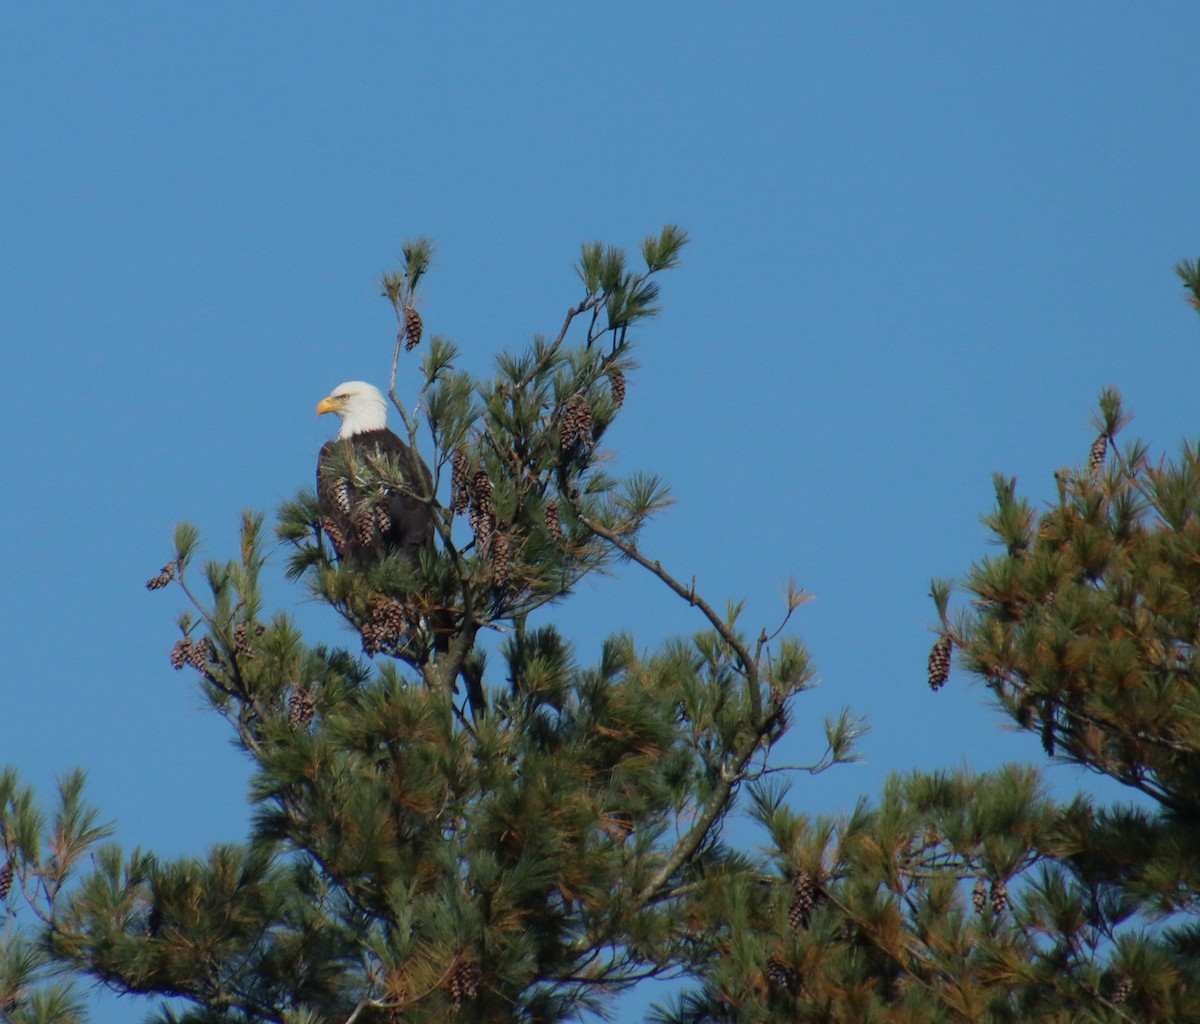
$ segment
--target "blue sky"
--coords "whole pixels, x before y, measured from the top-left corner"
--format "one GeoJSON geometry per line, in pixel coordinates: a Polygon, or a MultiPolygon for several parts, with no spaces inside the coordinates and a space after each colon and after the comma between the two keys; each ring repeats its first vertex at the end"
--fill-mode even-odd
{"type": "MultiPolygon", "coordinates": [[[[555,328],[579,291],[571,265],[583,240],[635,246],[667,221],[691,232],[682,267],[664,278],[663,316],[640,331],[640,362],[623,416],[608,436],[622,470],[658,470],[671,481],[678,505],[650,532],[645,548],[717,603],[745,598],[748,629],[775,623],[788,576],[817,597],[793,621],[813,653],[823,686],[800,700],[785,758],[815,760],[820,719],[847,704],[871,719],[862,764],[796,783],[796,802],[832,813],[877,790],[888,772],[1042,758],[1036,740],[1004,731],[983,690],[960,674],[936,697],[925,688],[929,577],[958,574],[983,553],[993,470],[1016,475],[1024,495],[1048,499],[1055,467],[1086,457],[1089,414],[1103,385],[1121,388],[1138,435],[1169,451],[1193,432],[1200,322],[1182,300],[1173,263],[1200,254],[1195,88],[1200,29],[1175,6],[1151,3],[682,4],[112,4],[11,6],[0,46],[0,359],[6,388],[3,525],[4,740],[0,756],[48,795],[56,774],[80,764],[120,841],[177,856],[244,836],[246,766],[185,675],[168,667],[179,594],[142,588],[167,558],[176,520],[200,526],[208,558],[230,557],[241,508],[270,511],[310,482],[316,451],[333,429],[313,405],[342,379],[386,380],[394,321],[375,284],[409,235],[433,236],[439,256],[424,286],[426,327],[461,344],[467,366],[483,373],[493,353],[555,328]]],[[[631,569],[588,586],[556,616],[588,660],[609,631],[631,629],[644,647],[700,626],[691,609],[631,569]]],[[[314,638],[356,641],[276,571],[270,601],[295,611],[314,638]]],[[[97,1024],[140,1020],[140,1003],[100,1000],[97,1024]]],[[[1065,793],[1083,780],[1059,767],[1050,776],[1065,793]]]]}

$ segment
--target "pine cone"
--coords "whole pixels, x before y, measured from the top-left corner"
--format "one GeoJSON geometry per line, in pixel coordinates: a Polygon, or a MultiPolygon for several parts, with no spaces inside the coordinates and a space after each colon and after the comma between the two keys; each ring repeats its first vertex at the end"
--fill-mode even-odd
{"type": "Polygon", "coordinates": [[[374,505],[374,516],[375,522],[381,535],[387,535],[392,529],[393,523],[385,501],[381,500],[374,505]]]}
{"type": "Polygon", "coordinates": [[[931,650],[928,661],[928,682],[931,689],[936,692],[947,682],[949,674],[951,661],[952,641],[948,636],[942,636],[936,641],[931,650]]]}
{"type": "Polygon", "coordinates": [[[987,900],[986,885],[983,877],[978,877],[975,882],[972,891],[972,904],[974,909],[977,914],[982,914],[986,905],[987,900]]]}
{"type": "Polygon", "coordinates": [[[800,868],[793,881],[793,893],[788,912],[788,924],[793,935],[801,927],[807,928],[811,911],[816,906],[818,899],[818,891],[816,880],[810,872],[800,868]]]}
{"type": "Polygon", "coordinates": [[[473,527],[475,533],[477,550],[481,553],[486,552],[495,528],[495,515],[478,515],[473,527]]]}
{"type": "Polygon", "coordinates": [[[7,859],[0,871],[0,901],[6,900],[11,890],[14,879],[15,871],[14,863],[11,859],[7,859]]]}
{"type": "Polygon", "coordinates": [[[494,513],[493,494],[493,486],[485,469],[481,468],[474,475],[473,483],[474,503],[479,512],[485,515],[494,513]]]}
{"type": "Polygon", "coordinates": [[[506,590],[509,582],[510,562],[510,539],[505,533],[495,533],[492,539],[491,552],[493,564],[493,584],[497,590],[506,590]]]}
{"type": "Polygon", "coordinates": [[[1091,475],[1096,476],[1102,472],[1107,452],[1108,442],[1108,436],[1102,433],[1096,438],[1091,447],[1088,459],[1088,470],[1091,475]]]}
{"type": "Polygon", "coordinates": [[[254,652],[249,642],[247,624],[243,622],[238,624],[235,628],[234,633],[234,642],[237,653],[247,658],[253,658],[254,652]]]}
{"type": "Polygon", "coordinates": [[[190,650],[189,663],[195,668],[203,673],[207,673],[211,647],[211,643],[208,637],[204,636],[194,643],[190,650]]]}
{"type": "Polygon", "coordinates": [[[477,549],[481,551],[486,547],[495,527],[495,521],[492,484],[485,470],[481,467],[475,474],[473,482],[473,498],[470,506],[469,519],[471,528],[475,534],[477,549]]]}
{"type": "Polygon", "coordinates": [[[369,547],[373,544],[375,539],[376,523],[373,508],[369,507],[353,517],[352,523],[362,545],[369,547]]]}
{"type": "Polygon", "coordinates": [[[561,544],[564,540],[564,536],[559,516],[557,504],[554,499],[550,499],[545,503],[544,510],[545,521],[547,529],[556,542],[561,544]]]}
{"type": "Polygon", "coordinates": [[[421,342],[423,331],[423,321],[414,306],[406,305],[404,309],[404,327],[405,349],[409,351],[421,342]]]}
{"type": "Polygon", "coordinates": [[[301,731],[307,729],[315,715],[315,701],[311,693],[303,685],[296,685],[289,696],[288,709],[288,718],[289,724],[294,730],[301,731]]]}
{"type": "Polygon", "coordinates": [[[168,585],[174,577],[175,569],[175,563],[168,563],[162,567],[160,574],[148,580],[145,585],[147,589],[152,590],[160,589],[168,585]]]}
{"type": "Polygon", "coordinates": [[[991,883],[990,901],[993,912],[997,917],[1001,916],[1007,908],[1009,903],[1009,898],[1006,884],[1003,879],[997,879],[991,883]]]}
{"type": "Polygon", "coordinates": [[[459,964],[452,973],[449,982],[449,1000],[452,1008],[458,1009],[464,1001],[474,1000],[477,996],[479,983],[482,979],[482,972],[476,963],[465,962],[459,964]]]}
{"type": "Polygon", "coordinates": [[[626,382],[623,372],[618,368],[614,368],[608,374],[610,385],[612,398],[615,406],[619,408],[623,405],[626,395],[626,382]]]}
{"type": "Polygon", "coordinates": [[[787,992],[793,996],[799,995],[801,979],[799,971],[787,964],[779,954],[772,954],[769,958],[765,967],[764,972],[769,982],[772,986],[787,992]]]}
{"type": "Polygon", "coordinates": [[[1047,757],[1054,758],[1056,750],[1056,740],[1055,736],[1053,710],[1048,708],[1043,712],[1040,735],[1042,746],[1047,757]]]}
{"type": "Polygon", "coordinates": [[[349,485],[347,481],[343,479],[338,481],[332,491],[332,499],[339,512],[343,515],[348,517],[352,515],[353,509],[353,504],[349,485]]]}
{"type": "Polygon", "coordinates": [[[193,643],[190,638],[184,637],[175,643],[172,649],[170,657],[170,662],[173,668],[177,671],[181,670],[185,664],[191,664],[193,656],[193,643]]]}
{"type": "Polygon", "coordinates": [[[470,495],[466,480],[467,462],[466,453],[461,449],[457,449],[453,457],[452,464],[451,486],[452,498],[452,511],[454,515],[461,515],[467,510],[470,500],[470,495]]]}
{"type": "Polygon", "coordinates": [[[372,620],[363,625],[360,632],[363,652],[371,657],[385,650],[389,642],[389,636],[387,630],[379,623],[372,620]]]}
{"type": "Polygon", "coordinates": [[[567,402],[562,413],[560,423],[560,448],[565,453],[570,452],[577,445],[586,446],[592,444],[592,434],[593,420],[590,408],[582,394],[575,394],[567,402]]]}
{"type": "Polygon", "coordinates": [[[321,525],[322,529],[333,547],[336,554],[339,559],[343,558],[344,546],[344,537],[332,519],[328,517],[322,519],[321,525]]]}
{"type": "Polygon", "coordinates": [[[1126,1002],[1132,990],[1133,984],[1132,979],[1127,976],[1123,976],[1115,987],[1111,998],[1113,1003],[1118,1004],[1122,1004],[1126,1002]]]}
{"type": "Polygon", "coordinates": [[[393,652],[403,645],[413,626],[412,618],[406,605],[395,599],[381,595],[375,595],[369,599],[371,618],[360,628],[364,653],[370,656],[383,652],[393,652]]]}

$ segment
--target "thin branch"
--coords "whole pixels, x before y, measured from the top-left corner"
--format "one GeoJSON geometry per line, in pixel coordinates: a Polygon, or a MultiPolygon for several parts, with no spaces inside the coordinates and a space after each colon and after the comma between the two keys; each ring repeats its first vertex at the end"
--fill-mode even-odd
{"type": "Polygon", "coordinates": [[[353,1011],[343,1024],[355,1024],[364,1009],[375,1005],[372,1000],[365,998],[358,1003],[353,1011]]]}
{"type": "Polygon", "coordinates": [[[794,589],[794,580],[789,582],[788,597],[788,607],[784,616],[775,630],[768,635],[765,628],[761,632],[756,653],[756,662],[757,655],[765,645],[770,643],[781,634],[798,608],[812,599],[812,595],[805,594],[802,589],[798,591],[794,589]]]}
{"type": "Polygon", "coordinates": [[[781,773],[790,774],[802,772],[812,775],[818,775],[841,763],[830,756],[832,751],[827,748],[827,756],[822,757],[819,761],[812,765],[795,764],[770,767],[765,767],[756,771],[751,775],[747,776],[748,779],[758,779],[769,775],[781,773]]]}
{"type": "Polygon", "coordinates": [[[742,776],[742,771],[757,749],[762,736],[756,732],[742,742],[741,748],[733,751],[734,762],[731,768],[721,773],[703,811],[688,831],[682,837],[659,869],[634,897],[634,910],[639,909],[653,899],[679,867],[696,851],[725,811],[742,776]]]}
{"type": "Polygon", "coordinates": [[[758,685],[757,662],[737,635],[703,598],[695,592],[694,585],[690,588],[683,585],[665,570],[658,561],[652,562],[639,553],[638,549],[620,538],[617,534],[585,515],[576,507],[577,517],[589,530],[607,541],[632,560],[653,574],[680,597],[699,609],[725,643],[736,653],[745,674],[753,710],[753,721],[757,726],[762,716],[761,696],[758,685]]]}
{"type": "Polygon", "coordinates": [[[522,389],[546,369],[562,344],[574,319],[582,313],[589,310],[596,310],[606,299],[605,293],[589,293],[579,304],[568,309],[558,334],[550,344],[543,357],[532,366],[527,374],[516,382],[517,389],[522,389]]]}
{"type": "MultiPolygon", "coordinates": [[[[411,442],[415,435],[415,423],[411,420],[406,410],[397,395],[395,386],[397,377],[399,360],[403,341],[403,333],[398,333],[394,351],[389,381],[388,394],[390,399],[400,415],[406,427],[411,442]]],[[[401,316],[398,311],[397,316],[401,316]]]]}

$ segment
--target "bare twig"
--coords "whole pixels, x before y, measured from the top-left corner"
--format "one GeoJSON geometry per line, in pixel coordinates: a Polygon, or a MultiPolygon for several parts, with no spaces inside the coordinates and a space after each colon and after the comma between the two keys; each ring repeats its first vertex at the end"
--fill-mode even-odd
{"type": "Polygon", "coordinates": [[[542,358],[531,367],[528,373],[517,382],[517,388],[525,388],[539,374],[545,370],[561,346],[575,318],[587,310],[598,311],[599,306],[604,302],[606,297],[604,293],[589,293],[579,304],[568,309],[559,332],[550,344],[542,358]]]}
{"type": "Polygon", "coordinates": [[[397,377],[399,360],[403,341],[403,337],[398,334],[394,350],[391,371],[389,379],[388,395],[403,420],[411,442],[415,439],[416,427],[397,395],[395,386],[397,377]]]}

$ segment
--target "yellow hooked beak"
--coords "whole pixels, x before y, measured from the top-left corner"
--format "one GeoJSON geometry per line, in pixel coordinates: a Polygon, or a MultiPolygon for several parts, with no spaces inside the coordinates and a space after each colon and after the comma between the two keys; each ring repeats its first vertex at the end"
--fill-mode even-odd
{"type": "Polygon", "coordinates": [[[316,415],[321,415],[332,412],[336,412],[340,405],[332,395],[321,400],[316,407],[316,415]]]}

